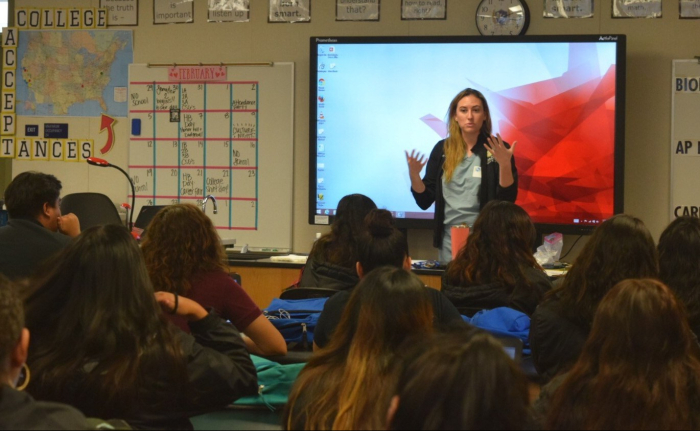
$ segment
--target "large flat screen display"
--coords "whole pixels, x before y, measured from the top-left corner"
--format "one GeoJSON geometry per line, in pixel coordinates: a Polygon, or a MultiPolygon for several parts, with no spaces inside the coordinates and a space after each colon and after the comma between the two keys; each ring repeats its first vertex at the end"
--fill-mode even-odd
{"type": "Polygon", "coordinates": [[[502,38],[462,37],[315,37],[311,39],[310,142],[310,184],[309,223],[332,222],[339,200],[347,194],[363,193],[396,216],[399,226],[409,228],[429,228],[432,222],[434,206],[424,212],[417,206],[410,191],[410,180],[404,151],[416,149],[427,156],[437,142],[446,136],[447,109],[452,98],[465,87],[482,91],[489,103],[494,131],[511,143],[516,141],[515,158],[519,176],[518,204],[524,208],[542,232],[586,233],[623,208],[624,110],[625,76],[625,37],[619,35],[502,38]]]}

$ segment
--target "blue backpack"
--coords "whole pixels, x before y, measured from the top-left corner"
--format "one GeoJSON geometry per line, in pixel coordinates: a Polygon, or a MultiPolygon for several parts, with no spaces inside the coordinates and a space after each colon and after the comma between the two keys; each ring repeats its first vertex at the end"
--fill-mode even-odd
{"type": "Polygon", "coordinates": [[[500,307],[493,309],[480,311],[471,318],[464,316],[462,319],[474,326],[485,330],[495,335],[519,338],[524,344],[523,354],[530,355],[529,340],[530,324],[531,320],[529,316],[519,311],[506,307],[500,307]]]}
{"type": "Polygon", "coordinates": [[[314,333],[318,320],[328,298],[319,298],[295,300],[283,300],[276,297],[267,308],[263,310],[264,315],[280,332],[290,348],[300,346],[305,350],[310,350],[314,337],[314,333]]]}

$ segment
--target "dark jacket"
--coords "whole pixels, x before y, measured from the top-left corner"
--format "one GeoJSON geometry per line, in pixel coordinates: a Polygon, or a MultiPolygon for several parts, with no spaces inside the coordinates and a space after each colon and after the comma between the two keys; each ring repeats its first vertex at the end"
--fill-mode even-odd
{"type": "Polygon", "coordinates": [[[42,226],[38,221],[31,219],[11,219],[5,227],[0,228],[0,273],[11,279],[17,279],[32,276],[39,265],[60,251],[70,242],[71,238],[63,234],[52,232],[42,226]]]}
{"type": "Polygon", "coordinates": [[[546,274],[540,270],[533,268],[525,268],[525,275],[532,286],[516,286],[510,293],[501,282],[482,285],[468,286],[458,286],[450,285],[446,271],[442,279],[442,292],[455,306],[462,314],[469,315],[484,309],[492,309],[500,307],[508,307],[522,312],[531,316],[546,293],[551,290],[552,285],[546,274]]]}
{"type": "Polygon", "coordinates": [[[544,381],[548,381],[560,373],[568,371],[575,363],[581,352],[590,332],[590,328],[582,326],[565,317],[560,299],[555,296],[545,300],[536,310],[531,319],[530,338],[530,343],[534,365],[539,375],[543,377],[544,381]]]}
{"type": "MultiPolygon", "coordinates": [[[[443,166],[445,158],[444,153],[444,146],[445,140],[441,140],[435,146],[430,155],[423,180],[426,188],[424,192],[418,193],[411,189],[416,203],[421,209],[426,210],[435,202],[435,219],[433,247],[441,247],[444,229],[445,209],[445,202],[442,187],[443,166]]],[[[502,188],[499,183],[500,172],[498,163],[494,159],[488,160],[487,151],[484,145],[487,141],[487,136],[480,135],[476,145],[473,149],[473,153],[480,156],[482,173],[481,184],[478,194],[481,209],[491,200],[501,200],[515,202],[518,190],[518,177],[514,157],[511,161],[514,182],[510,187],[502,188]]],[[[507,148],[511,147],[506,143],[507,148]]]]}
{"type": "MultiPolygon", "coordinates": [[[[191,429],[190,417],[222,409],[240,397],[257,394],[257,372],[239,332],[231,325],[213,313],[199,321],[190,323],[191,336],[177,329],[178,342],[185,358],[188,384],[174,387],[182,388],[179,392],[172,391],[172,385],[162,384],[173,377],[165,373],[156,376],[140,390],[127,407],[117,407],[107,404],[101,394],[91,393],[85,389],[85,374],[81,369],[56,398],[79,408],[86,416],[123,419],[134,428],[191,429]]],[[[95,364],[88,364],[85,368],[90,368],[95,364]]]]}
{"type": "Polygon", "coordinates": [[[29,394],[15,390],[8,385],[4,384],[0,387],[0,430],[35,429],[53,429],[60,430],[79,429],[84,430],[90,428],[84,415],[77,410],[69,406],[61,404],[35,401],[29,394]]]}
{"type": "Polygon", "coordinates": [[[324,261],[319,260],[310,256],[303,270],[301,279],[297,287],[317,287],[338,290],[344,290],[351,289],[360,282],[355,268],[347,268],[324,261]]]}

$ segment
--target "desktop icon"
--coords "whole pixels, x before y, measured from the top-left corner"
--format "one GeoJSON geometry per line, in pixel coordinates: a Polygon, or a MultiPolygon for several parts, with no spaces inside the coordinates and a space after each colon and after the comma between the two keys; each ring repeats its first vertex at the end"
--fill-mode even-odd
{"type": "Polygon", "coordinates": [[[321,78],[320,80],[319,78],[319,86],[321,87],[325,86],[325,79],[321,78]]]}
{"type": "Polygon", "coordinates": [[[581,221],[578,219],[574,219],[573,221],[574,223],[578,223],[581,221]]]}
{"type": "Polygon", "coordinates": [[[317,168],[319,171],[323,171],[325,168],[325,163],[319,163],[317,164],[317,168]]]}
{"type": "Polygon", "coordinates": [[[320,103],[324,103],[325,99],[323,96],[319,96],[318,99],[318,100],[320,103]]]}
{"type": "Polygon", "coordinates": [[[324,183],[324,178],[318,178],[318,184],[320,185],[324,183]]]}
{"type": "Polygon", "coordinates": [[[329,213],[329,210],[325,210],[325,214],[328,215],[329,215],[330,211],[329,213]]]}
{"type": "Polygon", "coordinates": [[[318,194],[318,199],[322,201],[323,199],[324,201],[324,194],[318,194]]]}
{"type": "Polygon", "coordinates": [[[319,114],[319,119],[322,120],[326,119],[325,118],[324,114],[322,113],[319,114]]]}
{"type": "Polygon", "coordinates": [[[335,53],[335,48],[334,46],[331,46],[328,48],[328,52],[331,53],[335,53]]]}
{"type": "Polygon", "coordinates": [[[330,69],[332,70],[336,68],[337,66],[337,64],[335,63],[330,63],[329,68],[330,69]]]}
{"type": "Polygon", "coordinates": [[[325,144],[319,143],[317,147],[317,151],[320,153],[323,153],[325,150],[325,144]]]}
{"type": "Polygon", "coordinates": [[[318,135],[323,135],[325,131],[325,130],[321,128],[319,129],[318,130],[318,135]]]}
{"type": "Polygon", "coordinates": [[[321,63],[319,66],[320,71],[321,70],[324,70],[325,68],[325,63],[321,63]]]}

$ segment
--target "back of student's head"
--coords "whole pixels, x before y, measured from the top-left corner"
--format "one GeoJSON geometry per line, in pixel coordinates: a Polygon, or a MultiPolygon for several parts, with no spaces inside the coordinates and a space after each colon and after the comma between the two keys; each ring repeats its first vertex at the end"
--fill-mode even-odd
{"type": "Polygon", "coordinates": [[[700,329],[700,219],[687,216],[678,218],[668,225],[661,235],[658,245],[660,269],[659,274],[660,279],[671,288],[687,309],[690,325],[693,330],[700,329]]]}
{"type": "Polygon", "coordinates": [[[5,204],[11,218],[36,218],[43,212],[44,204],[48,204],[51,207],[55,207],[59,198],[62,187],[61,183],[55,176],[36,172],[25,172],[16,176],[7,187],[5,193],[5,204]]]}
{"type": "Polygon", "coordinates": [[[185,295],[190,288],[190,278],[199,272],[206,272],[224,270],[224,252],[217,232],[210,218],[199,208],[190,204],[180,204],[165,207],[157,213],[149,225],[146,235],[141,247],[151,279],[157,290],[164,290],[185,295]]]}
{"type": "Polygon", "coordinates": [[[630,279],[617,284],[602,300],[595,315],[590,335],[578,360],[555,395],[549,418],[549,427],[556,429],[687,429],[700,427],[700,350],[687,322],[685,311],[668,287],[653,279],[630,279]]]}
{"type": "Polygon", "coordinates": [[[569,271],[560,288],[553,291],[550,295],[561,295],[563,308],[569,317],[577,323],[589,327],[598,304],[614,285],[623,280],[630,278],[658,277],[658,254],[652,237],[645,225],[639,218],[621,214],[612,217],[597,227],[569,271]]]}
{"type": "Polygon", "coordinates": [[[526,277],[523,272],[524,268],[540,267],[533,256],[532,249],[536,235],[536,230],[527,212],[517,205],[506,201],[491,201],[481,211],[470,233],[466,246],[461,249],[455,259],[450,265],[448,276],[452,284],[463,285],[485,284],[499,282],[513,288],[518,282],[526,283],[526,277]]]}
{"type": "Polygon", "coordinates": [[[522,429],[525,423],[529,401],[528,385],[527,380],[517,366],[506,354],[501,343],[486,333],[465,330],[411,341],[412,345],[399,363],[397,388],[387,428],[396,430],[499,429],[522,429]]]}
{"type": "Polygon", "coordinates": [[[90,362],[99,364],[88,374],[87,384],[94,388],[96,403],[102,408],[101,417],[109,417],[110,408],[119,409],[122,404],[130,402],[136,387],[155,376],[157,370],[179,370],[177,364],[182,362],[177,356],[171,335],[156,300],[141,253],[136,243],[125,228],[117,225],[105,225],[91,228],[85,231],[54,259],[46,264],[33,282],[33,292],[26,302],[27,327],[32,333],[32,347],[29,354],[33,377],[29,390],[43,398],[58,399],[73,374],[90,362]]]}
{"type": "Polygon", "coordinates": [[[9,363],[9,359],[14,349],[19,342],[22,331],[24,327],[24,314],[21,301],[18,296],[15,285],[2,275],[0,273],[0,388],[8,381],[9,363]]]}
{"type": "Polygon", "coordinates": [[[401,231],[396,228],[394,219],[392,215],[389,211],[381,209],[376,209],[369,212],[364,220],[365,226],[365,230],[361,235],[358,241],[358,260],[365,274],[376,268],[383,266],[392,266],[398,268],[402,268],[409,254],[408,243],[406,238],[401,231]]]}
{"type": "Polygon", "coordinates": [[[285,426],[290,429],[371,429],[383,426],[393,383],[391,364],[395,354],[407,338],[419,334],[426,335],[432,332],[433,311],[429,295],[424,285],[416,275],[399,268],[383,267],[371,272],[355,287],[337,328],[328,346],[315,354],[301,373],[291,392],[285,415],[285,426]]]}
{"type": "Polygon", "coordinates": [[[339,202],[334,221],[331,227],[331,231],[316,241],[310,255],[347,268],[353,268],[357,260],[357,251],[356,242],[364,228],[364,217],[372,210],[377,208],[375,203],[367,196],[360,194],[345,195],[339,202]]]}

